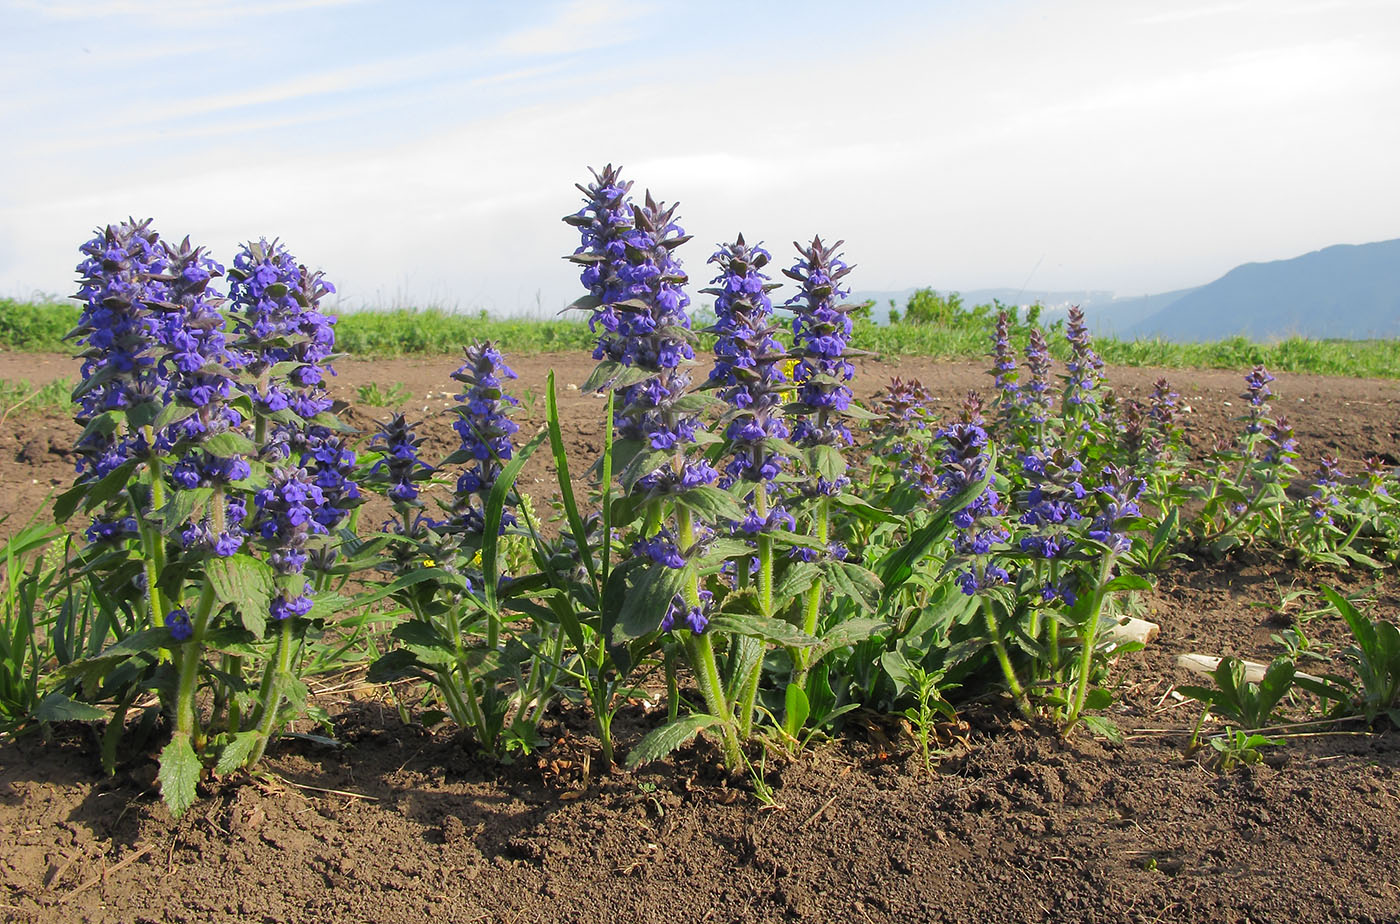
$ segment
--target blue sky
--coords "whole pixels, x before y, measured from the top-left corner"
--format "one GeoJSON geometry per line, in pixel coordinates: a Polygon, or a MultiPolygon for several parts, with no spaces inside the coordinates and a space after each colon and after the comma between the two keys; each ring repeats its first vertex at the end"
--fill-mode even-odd
{"type": "Polygon", "coordinates": [[[738,233],[767,242],[784,265],[793,239],[844,238],[857,290],[984,287],[1101,288],[1132,296],[1206,282],[1240,262],[1284,258],[1325,246],[1400,237],[1400,116],[1400,4],[1392,0],[1110,0],[850,3],[822,2],[377,2],[366,0],[0,0],[0,33],[7,36],[0,95],[0,295],[68,294],[78,246],[99,223],[151,215],[164,236],[204,243],[225,261],[248,238],[280,236],[298,257],[337,282],[344,306],[410,304],[549,313],[579,294],[575,274],[561,258],[577,241],[559,217],[577,208],[588,166],[620,162],[638,187],[681,205],[682,222],[697,238],[679,254],[698,283],[713,245],[738,233]]]}

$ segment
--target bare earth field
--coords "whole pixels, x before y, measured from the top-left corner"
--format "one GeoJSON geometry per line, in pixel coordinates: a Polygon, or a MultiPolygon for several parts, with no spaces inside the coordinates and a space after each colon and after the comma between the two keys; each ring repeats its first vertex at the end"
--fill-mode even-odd
{"type": "MultiPolygon", "coordinates": [[[[1174,665],[1177,653],[1235,654],[1267,662],[1280,648],[1270,639],[1291,617],[1279,610],[1284,592],[1326,583],[1373,598],[1372,613],[1400,612],[1400,575],[1300,570],[1272,559],[1245,555],[1220,564],[1188,562],[1164,575],[1145,601],[1163,633],[1147,650],[1120,658],[1116,720],[1129,734],[1123,746],[1024,725],[999,704],[972,705],[930,779],[899,725],[873,716],[854,721],[843,738],[766,769],[778,805],[761,807],[745,778],[726,778],[715,750],[701,742],[636,773],[584,774],[591,742],[587,715],[578,706],[559,711],[543,731],[554,747],[503,768],[481,760],[463,738],[401,724],[377,690],[345,682],[321,691],[342,748],[286,740],[269,751],[266,779],[220,781],[177,823],[153,795],[154,764],[133,759],[112,779],[101,775],[91,730],[76,725],[0,746],[0,920],[23,922],[305,922],[800,921],[1400,922],[1400,732],[1366,733],[1355,723],[1274,749],[1265,765],[1221,774],[1181,752],[1200,709],[1169,694],[1189,677],[1174,665]]],[[[1400,384],[1279,374],[1274,409],[1296,427],[1306,473],[1328,449],[1352,472],[1366,454],[1400,455],[1400,384]]],[[[71,482],[72,421],[18,412],[0,433],[0,510],[10,531],[71,482]]],[[[570,457],[589,463],[602,448],[601,401],[576,390],[594,365],[582,355],[515,358],[523,436],[542,424],[544,374],[556,371],[570,457]]],[[[1234,430],[1243,373],[1113,368],[1108,380],[1122,395],[1145,395],[1164,373],[1190,406],[1188,437],[1197,455],[1234,430]]],[[[450,405],[452,357],[342,362],[331,392],[353,405],[356,385],[404,383],[413,413],[450,405]]],[[[947,406],[991,381],[978,365],[908,358],[862,364],[856,391],[867,397],[894,375],[921,379],[947,406]]],[[[41,382],[77,374],[68,357],[3,354],[0,378],[41,382]]],[[[622,751],[662,719],[639,704],[625,712],[618,732],[622,751]]],[[[526,469],[521,486],[542,501],[554,478],[541,451],[526,469]]],[[[426,426],[429,460],[456,447],[446,416],[426,426]]],[[[1309,633],[1336,643],[1346,632],[1338,619],[1310,622],[1309,633]]],[[[344,419],[367,432],[384,409],[350,407],[344,419]]]]}

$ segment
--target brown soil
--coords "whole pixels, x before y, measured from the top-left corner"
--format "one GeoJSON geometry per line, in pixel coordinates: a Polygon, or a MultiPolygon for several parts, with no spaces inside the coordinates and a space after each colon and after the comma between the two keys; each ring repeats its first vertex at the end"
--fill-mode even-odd
{"type": "MultiPolygon", "coordinates": [[[[136,761],[109,780],[100,774],[90,731],[80,726],[0,745],[0,919],[25,922],[426,921],[1184,921],[1400,921],[1400,735],[1347,726],[1291,740],[1262,766],[1221,774],[1181,751],[1199,711],[1170,692],[1188,677],[1173,664],[1177,652],[1231,653],[1266,661],[1280,650],[1269,636],[1287,623],[1282,593],[1329,583],[1371,595],[1376,613],[1400,610],[1400,577],[1305,571],[1247,556],[1220,565],[1189,562],[1165,575],[1144,601],[1163,633],[1146,651],[1121,658],[1115,718],[1130,736],[1120,747],[1079,735],[1070,741],[1007,718],[999,703],[970,706],[929,777],[901,726],[872,717],[856,722],[846,738],[765,767],[776,805],[762,806],[746,778],[726,778],[705,743],[636,773],[588,774],[588,719],[578,707],[555,714],[544,730],[553,747],[503,768],[483,761],[462,738],[403,725],[368,690],[326,689],[321,698],[335,717],[339,750],[288,739],[272,749],[263,780],[222,780],[178,823],[152,794],[152,765],[136,761]]],[[[1278,375],[1276,408],[1296,426],[1306,467],[1327,448],[1353,470],[1367,453],[1400,454],[1400,388],[1393,382],[1278,375]]],[[[1,513],[14,513],[6,532],[70,482],[72,422],[22,413],[0,433],[1,513]]],[[[1187,421],[1198,453],[1234,428],[1240,373],[1113,369],[1109,379],[1123,394],[1145,394],[1166,373],[1194,410],[1187,421]]],[[[566,386],[582,382],[593,364],[575,355],[518,358],[519,388],[540,392],[547,368],[556,372],[571,458],[591,461],[601,447],[600,402],[566,386]]],[[[347,403],[364,382],[405,383],[413,412],[450,404],[452,358],[344,361],[332,390],[347,403]]],[[[920,378],[946,404],[990,381],[976,365],[907,359],[866,363],[859,380],[868,395],[894,374],[920,378]]],[[[74,374],[67,358],[0,354],[0,378],[40,381],[74,374]]],[[[623,749],[660,720],[638,704],[621,718],[623,749]]],[[[543,450],[525,471],[526,490],[547,499],[552,481],[543,450]]],[[[1321,617],[1308,624],[1309,634],[1336,643],[1345,633],[1337,620],[1321,617]]],[[[453,435],[442,419],[427,429],[435,453],[445,453],[453,435]]],[[[519,415],[526,433],[543,422],[542,396],[519,415]]],[[[364,428],[378,415],[356,408],[350,421],[364,428]]]]}

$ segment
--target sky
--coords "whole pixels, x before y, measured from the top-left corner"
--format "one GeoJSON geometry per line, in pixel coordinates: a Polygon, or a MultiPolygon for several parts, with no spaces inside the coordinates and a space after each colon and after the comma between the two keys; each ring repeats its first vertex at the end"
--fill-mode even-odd
{"type": "Polygon", "coordinates": [[[620,163],[636,190],[679,205],[680,222],[695,238],[678,252],[698,290],[712,275],[707,256],[738,233],[767,244],[780,268],[793,262],[792,241],[843,239],[856,290],[1018,288],[1111,290],[1128,297],[1206,283],[1242,262],[1283,259],[1331,245],[1400,238],[1400,3],[1395,0],[1028,0],[852,2],[577,0],[502,3],[395,0],[0,0],[0,138],[0,297],[71,294],[78,247],[101,224],[149,216],[166,239],[189,237],[227,264],[242,241],[276,237],[337,285],[340,309],[416,306],[549,316],[583,291],[565,257],[579,241],[561,217],[580,208],[589,167],[620,163]]]}

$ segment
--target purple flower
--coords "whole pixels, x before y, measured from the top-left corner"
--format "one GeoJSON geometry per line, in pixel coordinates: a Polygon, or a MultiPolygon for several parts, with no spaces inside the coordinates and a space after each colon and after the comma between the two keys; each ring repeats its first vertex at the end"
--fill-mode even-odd
{"type": "Polygon", "coordinates": [[[1267,384],[1275,380],[1261,364],[1254,367],[1245,377],[1246,391],[1240,396],[1250,403],[1245,418],[1245,433],[1251,437],[1262,432],[1269,420],[1269,408],[1268,399],[1273,395],[1267,384]]]}
{"type": "Polygon", "coordinates": [[[370,447],[379,457],[369,471],[369,479],[384,487],[388,497],[397,503],[416,505],[419,492],[417,483],[431,475],[433,469],[419,458],[418,449],[422,441],[404,415],[396,412],[388,421],[379,423],[379,432],[371,439],[370,447]]]}
{"type": "Polygon", "coordinates": [[[697,634],[704,632],[709,623],[709,607],[713,601],[713,593],[702,589],[697,592],[701,604],[694,606],[689,606],[680,594],[674,595],[659,627],[662,632],[671,631],[676,628],[678,618],[683,625],[679,626],[697,634]]]}
{"type": "Polygon", "coordinates": [[[577,187],[588,197],[586,203],[578,212],[563,219],[580,230],[582,242],[570,259],[583,267],[580,278],[589,295],[581,306],[592,310],[589,329],[600,334],[593,354],[595,359],[609,358],[619,360],[627,353],[626,341],[629,331],[623,330],[624,319],[614,306],[630,298],[630,284],[624,280],[626,237],[633,229],[633,209],[628,196],[632,183],[622,181],[619,169],[609,164],[601,172],[593,170],[594,182],[577,187]]]}
{"type": "MultiPolygon", "coordinates": [[[[671,451],[682,459],[694,444],[700,424],[695,412],[678,410],[677,402],[685,396],[691,379],[683,366],[694,359],[685,274],[673,252],[689,238],[676,221],[675,207],[656,202],[648,192],[643,206],[634,206],[627,200],[628,185],[610,165],[588,187],[580,187],[590,199],[581,211],[565,220],[581,229],[582,244],[570,259],[586,267],[582,278],[590,293],[579,306],[593,310],[592,328],[603,328],[594,357],[650,375],[616,389],[615,432],[619,440],[636,442],[654,450],[671,451]]],[[[712,481],[717,475],[708,464],[686,459],[683,464],[663,465],[637,479],[632,486],[648,493],[679,492],[712,481]]]]}
{"type": "Polygon", "coordinates": [[[178,533],[179,544],[185,549],[204,554],[211,553],[219,557],[230,557],[244,546],[246,534],[242,524],[246,517],[246,506],[241,498],[235,496],[225,499],[223,525],[221,529],[217,527],[212,517],[206,515],[199,521],[185,524],[178,533]]]}
{"type": "Polygon", "coordinates": [[[308,543],[313,535],[326,532],[315,514],[325,501],[324,494],[304,469],[274,468],[267,487],[257,492],[253,498],[257,511],[251,531],[259,537],[273,571],[278,575],[279,592],[269,603],[269,615],[278,620],[307,614],[311,605],[306,593],[310,586],[294,577],[302,574],[308,562],[308,543]],[[299,594],[288,597],[291,586],[305,587],[299,594]]]}
{"type": "MultiPolygon", "coordinates": [[[[80,248],[83,258],[76,269],[81,278],[77,297],[84,307],[72,336],[82,347],[81,383],[75,397],[78,423],[84,426],[106,411],[124,411],[163,400],[169,388],[156,361],[173,328],[156,306],[165,302],[167,296],[166,255],[149,219],[106,226],[80,248]]],[[[144,433],[108,428],[90,430],[77,442],[77,471],[88,480],[100,478],[134,456],[143,456],[151,449],[144,433]]]]}
{"type": "Polygon", "coordinates": [[[333,352],[335,316],[320,311],[319,300],[336,289],[319,274],[299,264],[277,240],[244,244],[228,273],[237,341],[235,346],[258,384],[250,389],[256,410],[265,415],[289,409],[307,421],[333,404],[323,387],[324,373],[335,373],[327,360],[333,352]],[[267,376],[278,363],[295,363],[285,381],[267,376]]]}
{"type": "MultiPolygon", "coordinates": [[[[801,258],[785,274],[799,284],[802,290],[785,304],[793,311],[794,355],[799,358],[794,370],[797,401],[793,411],[797,419],[792,429],[793,440],[802,448],[823,445],[838,447],[851,446],[853,439],[842,413],[849,407],[852,395],[848,382],[855,376],[848,345],[852,330],[849,306],[838,303],[850,294],[840,281],[852,270],[837,253],[842,241],[827,246],[817,236],[807,248],[796,245],[801,258]]],[[[823,486],[831,494],[840,490],[846,480],[842,478],[823,486]]]]}
{"type": "Polygon", "coordinates": [[[1341,504],[1341,499],[1338,493],[1345,475],[1336,456],[1330,453],[1324,453],[1320,460],[1320,465],[1314,475],[1314,489],[1309,498],[1310,514],[1314,520],[1328,524],[1332,523],[1331,509],[1341,504]]]}
{"type": "Polygon", "coordinates": [[[579,305],[592,311],[590,330],[601,332],[593,357],[648,368],[675,368],[681,360],[693,359],[694,353],[684,332],[690,328],[685,309],[690,303],[682,288],[687,279],[671,252],[688,238],[674,220],[674,206],[666,210],[647,195],[645,206],[638,208],[627,198],[632,184],[621,180],[620,170],[608,165],[601,173],[593,170],[595,182],[579,187],[588,199],[583,209],[564,220],[580,229],[582,242],[570,259],[584,267],[580,279],[590,293],[579,305]]]}
{"type": "Polygon", "coordinates": [[[1294,430],[1286,418],[1281,417],[1267,428],[1261,442],[1262,449],[1259,461],[1270,466],[1278,466],[1287,465],[1297,457],[1297,441],[1294,435],[1294,430]]]}
{"type": "Polygon", "coordinates": [[[1102,377],[1104,363],[1092,349],[1092,339],[1085,324],[1083,312],[1078,306],[1072,306],[1069,310],[1066,338],[1070,344],[1071,356],[1066,364],[1065,385],[1063,395],[1064,410],[1068,415],[1074,409],[1084,405],[1093,405],[1097,399],[1095,393],[1102,377]]]}
{"type": "Polygon", "coordinates": [[[674,569],[684,568],[686,559],[673,534],[668,529],[663,529],[646,540],[635,543],[633,547],[633,554],[637,556],[645,556],[657,564],[674,569]]]}
{"type": "Polygon", "coordinates": [[[1163,377],[1156,380],[1150,400],[1149,418],[1158,426],[1163,435],[1169,435],[1176,423],[1179,407],[1179,395],[1171,387],[1167,379],[1163,377]]]}
{"type": "MultiPolygon", "coordinates": [[[[972,502],[954,512],[952,521],[957,530],[954,540],[955,551],[969,559],[966,570],[958,577],[964,593],[972,596],[977,590],[1005,583],[1008,579],[1006,571],[993,563],[991,556],[995,547],[1009,540],[1010,534],[1005,525],[1005,505],[998,492],[989,484],[972,502]]],[[[948,447],[942,458],[944,470],[938,482],[943,491],[939,501],[948,502],[986,477],[988,461],[985,451],[988,441],[981,414],[982,402],[977,393],[969,393],[962,406],[957,421],[942,429],[939,434],[948,447]]]]}
{"type": "Polygon", "coordinates": [[[172,639],[176,642],[183,642],[189,640],[193,635],[193,626],[187,613],[182,607],[172,610],[166,614],[164,621],[166,628],[170,631],[172,639]]]}
{"type": "Polygon", "coordinates": [[[1126,552],[1132,543],[1123,532],[1124,521],[1139,517],[1140,511],[1136,501],[1143,488],[1143,482],[1129,471],[1109,464],[1102,472],[1102,483],[1094,492],[1100,508],[1087,531],[1088,537],[1107,546],[1115,554],[1126,552]]]}
{"type": "MultiPolygon", "coordinates": [[[[503,390],[502,381],[516,378],[516,374],[508,367],[499,349],[488,340],[465,348],[466,362],[451,376],[466,387],[456,396],[458,417],[453,426],[461,440],[459,453],[472,460],[457,481],[453,505],[453,522],[459,530],[479,534],[484,528],[485,502],[501,472],[502,466],[513,457],[512,437],[518,430],[518,425],[508,417],[510,408],[519,402],[503,390]]],[[[515,517],[507,511],[502,513],[501,530],[515,523],[515,517]]]]}
{"type": "MultiPolygon", "coordinates": [[[[719,395],[733,409],[727,416],[730,457],[719,485],[726,488],[738,482],[754,483],[754,491],[771,492],[787,460],[775,446],[790,435],[781,413],[782,391],[787,382],[782,366],[788,355],[775,336],[779,328],[772,320],[771,290],[777,288],[762,271],[772,257],[762,246],[749,246],[740,234],[734,243],[722,245],[709,260],[721,269],[705,292],[715,296],[715,363],[708,380],[718,388],[719,395]]],[[[754,493],[749,494],[750,513],[740,530],[751,535],[764,529],[781,508],[769,511],[761,525],[754,507],[754,493]]]]}
{"type": "Polygon", "coordinates": [[[1009,334],[1010,320],[1007,312],[1003,311],[998,314],[995,330],[992,355],[993,367],[990,373],[994,376],[996,392],[995,405],[997,407],[999,420],[1009,423],[1012,415],[1023,403],[1019,385],[1015,354],[1010,344],[1009,334]]]}
{"type": "Polygon", "coordinates": [[[1380,455],[1369,455],[1363,461],[1365,484],[1365,490],[1375,498],[1382,498],[1391,496],[1385,482],[1394,476],[1393,470],[1388,470],[1380,455]]]}
{"type": "Polygon", "coordinates": [[[1043,332],[1037,327],[1031,327],[1025,356],[1030,378],[1021,391],[1021,398],[1031,423],[1041,426],[1048,422],[1050,413],[1049,385],[1049,373],[1053,363],[1043,332]]]}
{"type": "Polygon", "coordinates": [[[301,617],[307,615],[312,608],[313,602],[308,594],[311,589],[310,585],[306,584],[301,594],[289,597],[287,591],[280,591],[272,600],[269,607],[269,612],[273,619],[280,621],[295,617],[301,617]]]}
{"type": "Polygon", "coordinates": [[[95,517],[83,535],[89,543],[112,542],[134,537],[137,535],[139,527],[134,517],[126,517],[119,519],[109,519],[101,517],[95,517]]]}

